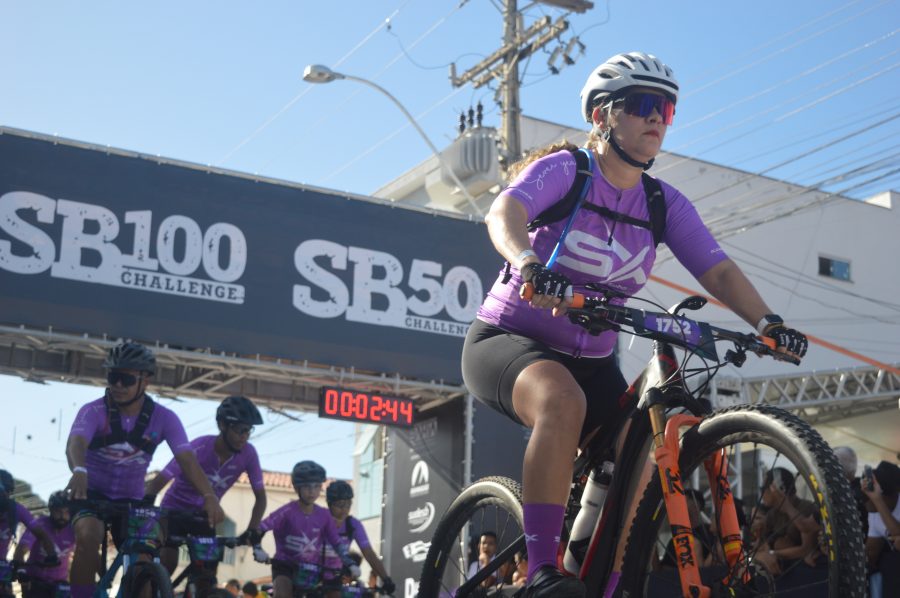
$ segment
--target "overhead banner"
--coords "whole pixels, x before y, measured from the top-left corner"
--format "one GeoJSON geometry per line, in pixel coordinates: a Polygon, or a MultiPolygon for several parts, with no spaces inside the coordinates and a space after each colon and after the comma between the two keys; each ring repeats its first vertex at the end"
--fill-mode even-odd
{"type": "Polygon", "coordinates": [[[299,185],[258,180],[238,173],[216,172],[190,165],[0,129],[0,320],[3,324],[156,341],[175,347],[291,359],[452,383],[461,383],[459,359],[463,338],[487,289],[496,277],[501,259],[490,244],[484,224],[402,208],[299,185]]]}

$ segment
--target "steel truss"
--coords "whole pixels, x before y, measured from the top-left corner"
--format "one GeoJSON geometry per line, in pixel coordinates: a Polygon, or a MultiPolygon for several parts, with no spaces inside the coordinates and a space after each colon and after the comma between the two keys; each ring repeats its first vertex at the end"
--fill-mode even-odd
{"type": "Polygon", "coordinates": [[[800,417],[812,424],[821,423],[897,408],[900,391],[900,377],[895,372],[868,366],[800,374],[744,378],[715,377],[711,386],[711,401],[716,408],[737,404],[771,404],[794,412],[800,417]]]}
{"type": "MultiPolygon", "coordinates": [[[[148,343],[157,355],[158,370],[151,387],[151,393],[168,398],[186,397],[220,399],[230,395],[241,394],[274,408],[285,408],[303,411],[318,411],[319,389],[323,386],[334,386],[412,398],[420,411],[458,397],[466,396],[464,387],[436,381],[422,381],[404,378],[397,374],[358,371],[354,369],[271,358],[266,356],[217,353],[148,343]]],[[[14,375],[36,383],[55,381],[106,387],[105,373],[101,364],[108,349],[118,343],[120,339],[18,327],[0,326],[0,374],[14,375]]]]}

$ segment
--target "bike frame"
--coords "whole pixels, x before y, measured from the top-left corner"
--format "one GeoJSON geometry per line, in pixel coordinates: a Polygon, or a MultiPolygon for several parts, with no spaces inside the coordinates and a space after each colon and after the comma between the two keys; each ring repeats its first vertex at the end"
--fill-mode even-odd
{"type": "MultiPolygon", "coordinates": [[[[127,538],[123,544],[122,549],[117,555],[113,562],[100,578],[94,598],[110,598],[109,590],[116,575],[121,567],[123,580],[126,573],[135,561],[139,560],[140,554],[151,554],[153,562],[159,563],[158,548],[137,540],[127,538]]],[[[109,524],[107,514],[101,518],[104,524],[104,535],[102,543],[102,549],[101,566],[105,566],[108,543],[109,524]]],[[[115,598],[123,598],[125,589],[121,582],[115,598]]]]}
{"type": "MultiPolygon", "coordinates": [[[[675,545],[678,549],[678,571],[684,597],[710,598],[711,589],[701,584],[699,561],[679,467],[681,428],[698,425],[707,414],[696,401],[688,401],[680,384],[679,366],[672,345],[656,340],[652,360],[619,400],[621,419],[628,420],[621,451],[614,450],[621,437],[614,422],[604,427],[605,431],[591,439],[575,462],[573,488],[582,491],[591,470],[598,467],[607,455],[616,453],[613,479],[579,574],[587,589],[587,595],[605,595],[613,568],[616,551],[629,522],[624,520],[630,513],[628,508],[644,489],[638,485],[641,470],[652,448],[664,494],[666,508],[675,545]],[[682,406],[692,412],[665,417],[666,407],[682,406]],[[594,562],[605,563],[604,567],[592,567],[594,562]]],[[[733,498],[727,477],[728,463],[723,451],[705,464],[715,507],[719,531],[730,571],[742,570],[748,575],[744,560],[744,549],[733,498]]],[[[457,595],[465,595],[496,571],[502,563],[525,546],[524,534],[497,554],[492,562],[459,587],[457,595]]],[[[573,521],[579,504],[580,492],[571,492],[566,511],[566,521],[573,521]]],[[[560,555],[565,553],[568,541],[561,543],[560,555]]]]}
{"type": "MultiPolygon", "coordinates": [[[[623,396],[620,405],[626,401],[632,403],[631,424],[626,434],[622,453],[616,464],[616,472],[623,471],[630,475],[615,476],[579,575],[586,585],[589,593],[605,590],[610,576],[618,532],[627,530],[628,522],[623,519],[629,513],[626,508],[637,495],[624,487],[637,474],[642,455],[646,458],[648,435],[652,442],[652,449],[675,547],[678,552],[677,563],[683,596],[709,598],[711,589],[701,584],[699,560],[679,466],[681,428],[698,425],[707,414],[701,412],[676,414],[666,418],[665,409],[671,406],[692,407],[686,404],[673,347],[657,340],[654,344],[654,358],[623,396]],[[598,576],[592,564],[599,554],[608,565],[602,576],[598,576]],[[611,505],[609,497],[615,497],[611,505]]],[[[704,464],[708,477],[718,523],[717,527],[730,571],[739,570],[744,563],[743,543],[734,502],[727,476],[728,466],[726,455],[722,450],[704,464]]],[[[599,446],[591,446],[584,452],[595,457],[584,464],[577,482],[582,486],[591,468],[599,466],[599,457],[608,451],[609,437],[598,440],[599,446]]],[[[692,411],[700,411],[696,405],[692,411]]]]}

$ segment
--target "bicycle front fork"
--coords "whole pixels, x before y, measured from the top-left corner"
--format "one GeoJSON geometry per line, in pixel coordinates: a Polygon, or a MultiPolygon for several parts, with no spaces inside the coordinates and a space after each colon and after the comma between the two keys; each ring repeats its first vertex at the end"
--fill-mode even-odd
{"type": "MultiPolygon", "coordinates": [[[[695,426],[702,421],[701,417],[685,414],[678,414],[666,419],[664,403],[652,403],[649,409],[653,436],[654,450],[675,550],[675,554],[683,595],[690,598],[709,598],[712,589],[701,584],[699,557],[679,467],[680,443],[680,428],[695,426]]],[[[728,469],[727,458],[723,451],[718,451],[704,463],[708,476],[718,524],[717,531],[720,537],[729,573],[724,582],[735,572],[740,572],[744,581],[748,581],[749,572],[746,566],[741,533],[737,517],[735,505],[727,475],[728,469]]]]}

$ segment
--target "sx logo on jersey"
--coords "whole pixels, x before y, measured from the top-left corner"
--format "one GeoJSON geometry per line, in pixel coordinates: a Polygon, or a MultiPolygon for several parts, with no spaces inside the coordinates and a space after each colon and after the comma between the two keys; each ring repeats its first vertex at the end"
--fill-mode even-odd
{"type": "Polygon", "coordinates": [[[430,491],[429,476],[429,470],[427,464],[423,461],[419,461],[413,466],[411,476],[410,497],[416,497],[426,495],[430,491]]]}
{"type": "Polygon", "coordinates": [[[610,242],[582,231],[574,230],[565,238],[566,253],[560,255],[557,261],[558,264],[588,275],[593,278],[600,279],[613,286],[631,288],[631,285],[642,286],[646,283],[650,264],[645,264],[645,259],[651,248],[646,246],[634,255],[614,238],[610,242]]]}

